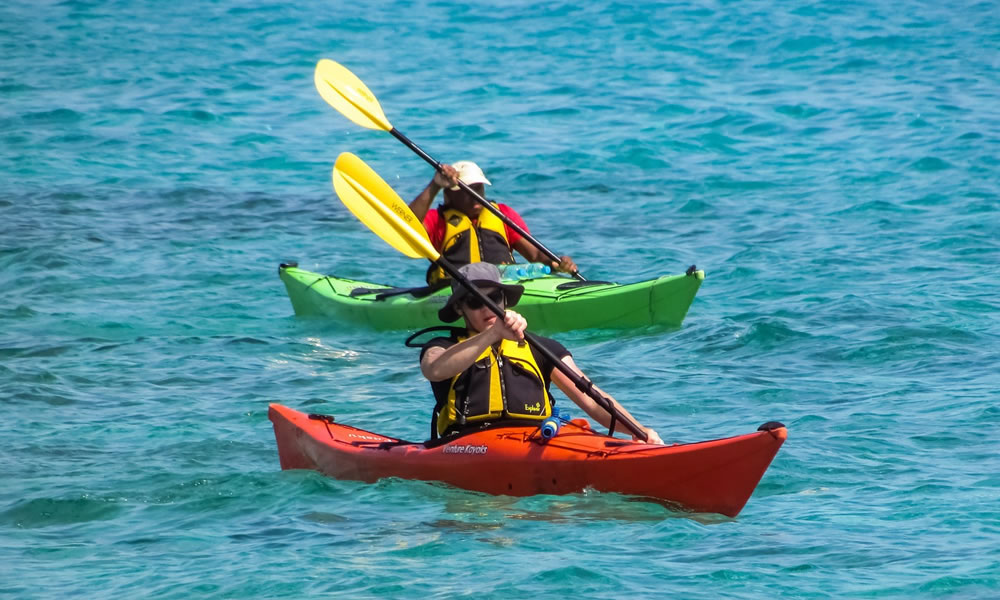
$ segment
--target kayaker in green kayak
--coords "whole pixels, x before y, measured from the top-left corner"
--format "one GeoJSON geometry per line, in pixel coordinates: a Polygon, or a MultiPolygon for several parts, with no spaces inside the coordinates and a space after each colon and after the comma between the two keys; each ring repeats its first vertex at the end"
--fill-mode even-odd
{"type": "MultiPolygon", "coordinates": [[[[507,310],[502,321],[464,287],[452,281],[452,294],[438,315],[443,322],[450,323],[463,317],[465,328],[453,328],[451,337],[435,337],[423,345],[420,358],[422,374],[430,381],[436,402],[432,424],[432,436],[437,437],[459,432],[473,426],[512,421],[541,422],[553,414],[553,401],[549,393],[549,384],[554,381],[561,390],[593,419],[606,427],[612,426],[609,414],[541,354],[523,341],[527,321],[515,311],[507,310]]],[[[461,267],[459,271],[500,307],[509,309],[517,304],[524,290],[522,285],[502,284],[497,266],[484,262],[476,262],[461,267]]],[[[557,341],[539,336],[534,338],[581,377],[585,377],[576,365],[569,351],[557,341]]],[[[622,415],[637,422],[617,401],[594,386],[595,390],[607,397],[622,415]]],[[[648,443],[663,444],[654,429],[640,426],[648,437],[648,443]]]]}
{"type": "MultiPolygon", "coordinates": [[[[467,192],[458,186],[459,179],[485,199],[485,185],[491,185],[480,167],[472,161],[459,161],[451,165],[444,164],[424,189],[409,205],[416,217],[422,221],[431,242],[452,264],[459,266],[481,261],[496,264],[514,263],[513,253],[514,249],[529,262],[544,262],[554,269],[570,273],[577,272],[577,266],[569,256],[561,256],[559,262],[550,261],[543,252],[492,212],[488,211],[467,192]],[[443,188],[445,201],[435,210],[430,210],[436,195],[443,188]]],[[[495,203],[502,214],[527,233],[528,229],[523,219],[513,208],[501,203],[495,203]]],[[[442,269],[432,267],[427,273],[427,280],[431,285],[448,277],[442,269]]]]}

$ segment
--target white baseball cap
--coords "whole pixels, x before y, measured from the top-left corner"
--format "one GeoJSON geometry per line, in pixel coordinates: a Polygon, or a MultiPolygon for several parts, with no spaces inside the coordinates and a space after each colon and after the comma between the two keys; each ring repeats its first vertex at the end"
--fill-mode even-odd
{"type": "MultiPolygon", "coordinates": [[[[491,185],[490,181],[486,178],[482,170],[475,162],[464,160],[453,163],[452,166],[458,171],[459,179],[467,185],[471,185],[479,183],[487,185],[491,185]]],[[[459,186],[450,187],[451,191],[460,190],[459,186]]]]}

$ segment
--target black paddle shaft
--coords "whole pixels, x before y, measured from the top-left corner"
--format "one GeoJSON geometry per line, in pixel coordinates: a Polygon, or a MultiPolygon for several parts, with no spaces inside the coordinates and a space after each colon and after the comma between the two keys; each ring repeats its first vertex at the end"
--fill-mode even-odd
{"type": "MultiPolygon", "coordinates": [[[[531,347],[538,351],[548,359],[582,391],[608,412],[611,417],[611,424],[608,432],[613,435],[616,421],[620,421],[632,434],[643,441],[647,441],[649,436],[633,421],[620,413],[610,400],[594,389],[592,381],[579,375],[538,341],[531,333],[525,331],[525,338],[531,347]]],[[[455,268],[450,262],[441,257],[436,262],[457,281],[479,299],[500,319],[505,318],[505,311],[496,304],[484,293],[455,268]]]]}
{"type": "MultiPolygon", "coordinates": [[[[552,262],[560,263],[561,259],[521,227],[515,223],[500,211],[498,207],[480,195],[460,179],[458,183],[461,189],[472,195],[476,201],[499,218],[507,225],[527,240],[549,258],[552,262]]],[[[389,132],[431,165],[439,172],[443,172],[442,163],[434,159],[394,127],[389,132]]],[[[571,274],[581,281],[587,281],[578,271],[571,274]]]]}

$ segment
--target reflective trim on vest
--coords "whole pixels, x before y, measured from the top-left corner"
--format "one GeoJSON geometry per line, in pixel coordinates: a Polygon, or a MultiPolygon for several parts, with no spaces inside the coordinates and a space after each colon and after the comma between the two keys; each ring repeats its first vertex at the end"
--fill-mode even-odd
{"type": "MultiPolygon", "coordinates": [[[[437,428],[439,436],[454,425],[462,425],[501,419],[542,420],[550,416],[552,403],[544,378],[528,344],[521,345],[511,340],[502,340],[498,354],[492,346],[486,349],[470,368],[452,378],[446,404],[442,407],[438,416],[437,428]],[[499,363],[500,369],[494,368],[499,363]]],[[[467,338],[459,337],[459,343],[467,338]]]]}
{"type": "MultiPolygon", "coordinates": [[[[494,264],[508,264],[514,261],[504,222],[490,211],[483,209],[475,225],[463,212],[453,209],[442,209],[446,227],[441,252],[444,257],[457,268],[475,262],[488,262],[494,264]]],[[[448,276],[442,268],[433,266],[428,272],[427,281],[432,284],[448,276]]]]}

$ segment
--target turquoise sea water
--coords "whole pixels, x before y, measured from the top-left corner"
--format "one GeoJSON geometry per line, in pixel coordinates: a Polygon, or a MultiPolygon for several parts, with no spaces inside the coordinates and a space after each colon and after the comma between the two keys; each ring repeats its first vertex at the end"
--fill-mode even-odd
{"type": "Polygon", "coordinates": [[[1000,595],[1000,36],[997,2],[758,2],[578,3],[389,1],[351,6],[319,2],[14,2],[0,4],[0,377],[0,596],[7,598],[248,598],[353,597],[994,598],[1000,595]],[[417,440],[425,434],[431,399],[402,335],[380,335],[341,323],[295,318],[276,271],[279,262],[374,281],[419,284],[424,264],[401,257],[357,222],[332,195],[329,170],[339,152],[355,151],[409,200],[432,176],[428,165],[387,134],[358,128],[323,103],[312,85],[313,64],[324,56],[346,64],[374,91],[393,124],[441,161],[474,158],[494,183],[488,194],[518,208],[546,246],[574,257],[587,277],[634,281],[699,265],[708,275],[681,329],[630,332],[584,331],[559,335],[591,377],[669,441],[693,441],[744,433],[773,418],[789,425],[789,439],[739,518],[685,514],[608,493],[519,499],[487,496],[419,482],[357,483],[280,470],[266,406],[275,401],[383,433],[417,440]]]}

